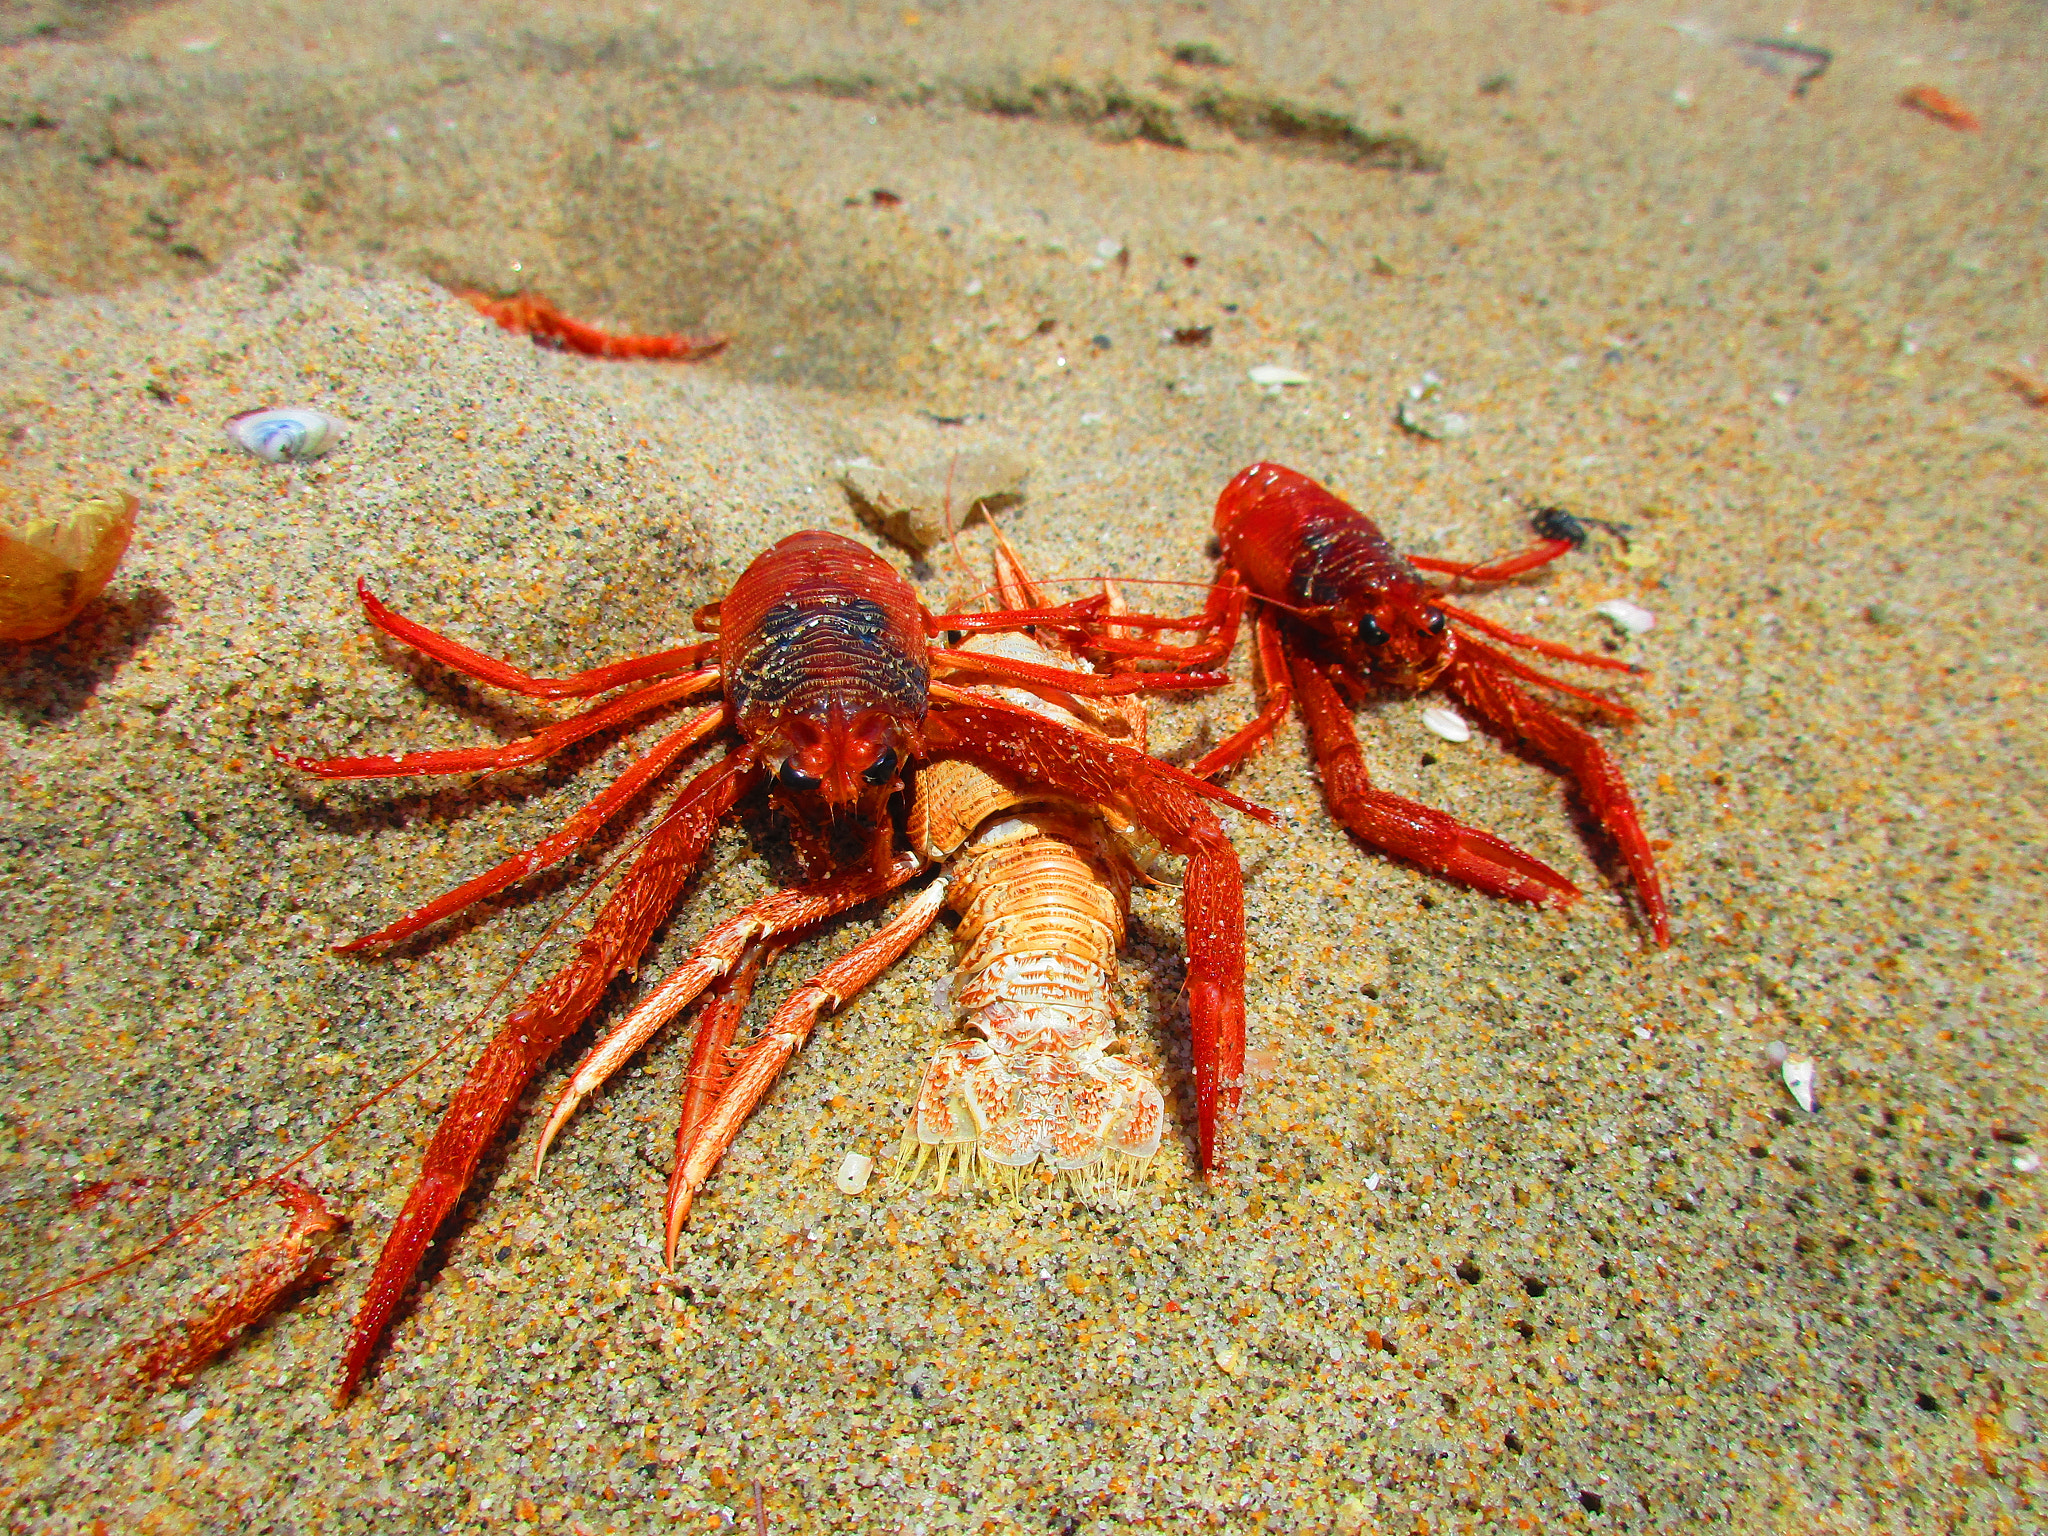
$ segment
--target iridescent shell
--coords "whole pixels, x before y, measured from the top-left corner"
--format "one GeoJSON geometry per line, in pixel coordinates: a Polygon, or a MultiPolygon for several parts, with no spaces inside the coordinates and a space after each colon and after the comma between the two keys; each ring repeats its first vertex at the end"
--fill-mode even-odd
{"type": "Polygon", "coordinates": [[[31,513],[21,524],[0,523],[0,641],[14,642],[40,640],[64,628],[105,588],[130,542],[138,503],[134,495],[118,493],[77,501],[48,518],[31,513]]]}
{"type": "Polygon", "coordinates": [[[348,428],[346,422],[310,407],[264,408],[229,417],[224,427],[231,440],[250,453],[271,462],[317,459],[337,444],[348,428]]]}

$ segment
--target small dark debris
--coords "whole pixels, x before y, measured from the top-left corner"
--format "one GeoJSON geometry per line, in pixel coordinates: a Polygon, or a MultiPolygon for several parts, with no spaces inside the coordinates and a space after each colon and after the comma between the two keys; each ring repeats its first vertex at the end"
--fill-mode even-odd
{"type": "Polygon", "coordinates": [[[1198,266],[1200,259],[1198,255],[1190,253],[1184,253],[1178,258],[1185,268],[1192,269],[1198,266]]]}
{"type": "Polygon", "coordinates": [[[1533,1324],[1524,1319],[1516,1319],[1512,1326],[1525,1342],[1533,1341],[1537,1331],[1533,1324]]]}
{"type": "Polygon", "coordinates": [[[1610,1262],[1603,1260],[1597,1269],[1597,1273],[1601,1279],[1612,1279],[1613,1271],[1610,1262]]]}
{"type": "Polygon", "coordinates": [[[1057,328],[1058,322],[1053,318],[1046,318],[1038,322],[1033,332],[1034,336],[1043,336],[1051,333],[1057,328]]]}
{"type": "Polygon", "coordinates": [[[1590,1490],[1581,1490],[1578,1495],[1578,1500],[1582,1507],[1592,1513],[1601,1513],[1603,1509],[1603,1501],[1600,1495],[1590,1490]]]}
{"type": "Polygon", "coordinates": [[[1420,762],[1422,767],[1432,767],[1438,764],[1438,758],[1432,753],[1425,752],[1420,755],[1420,762]]]}
{"type": "Polygon", "coordinates": [[[160,382],[155,380],[151,380],[146,382],[144,387],[147,393],[160,404],[173,404],[175,400],[174,393],[160,382]]]}
{"type": "Polygon", "coordinates": [[[1514,77],[1508,72],[1498,72],[1484,78],[1478,88],[1481,95],[1499,95],[1512,91],[1514,84],[1514,77]]]}
{"type": "Polygon", "coordinates": [[[1469,1285],[1479,1283],[1483,1273],[1480,1266],[1469,1256],[1457,1266],[1455,1272],[1460,1280],[1469,1285]]]}
{"type": "Polygon", "coordinates": [[[870,191],[869,198],[872,205],[879,207],[897,207],[903,202],[902,196],[887,188],[875,188],[870,191]]]}
{"type": "Polygon", "coordinates": [[[1873,1175],[1867,1167],[1859,1166],[1852,1170],[1851,1176],[1854,1182],[1860,1185],[1869,1185],[1873,1180],[1873,1175]]]}
{"type": "MultiPolygon", "coordinates": [[[[1523,1277],[1522,1286],[1526,1294],[1533,1298],[1540,1298],[1546,1294],[1548,1288],[1547,1283],[1533,1276],[1523,1277]]],[[[1607,1273],[1607,1267],[1604,1262],[1600,1269],[1604,1278],[1607,1273]]]]}
{"type": "Polygon", "coordinates": [[[1232,68],[1232,60],[1213,44],[1197,41],[1189,41],[1174,45],[1170,51],[1170,57],[1176,63],[1191,67],[1206,68],[1232,68]]]}
{"type": "Polygon", "coordinates": [[[1927,1413],[1940,1413],[1940,1404],[1933,1395],[1923,1390],[1915,1394],[1914,1402],[1916,1407],[1927,1413]]]}
{"type": "Polygon", "coordinates": [[[1976,1191],[1974,1199],[1979,1209],[1990,1209],[1995,1201],[1995,1197],[1991,1191],[1987,1189],[1976,1191]]]}
{"type": "Polygon", "coordinates": [[[1524,1449],[1524,1443],[1516,1432],[1509,1430],[1504,1437],[1505,1448],[1511,1453],[1520,1454],[1524,1449]]]}
{"type": "Polygon", "coordinates": [[[1998,1127],[1993,1129],[1992,1135],[1995,1140],[2006,1144],[2023,1146],[2029,1143],[2028,1133],[2012,1128],[1998,1127]]]}
{"type": "Polygon", "coordinates": [[[1112,348],[1112,339],[1106,334],[1098,333],[1090,338],[1090,345],[1096,349],[1106,351],[1112,348]]]}
{"type": "Polygon", "coordinates": [[[1529,508],[1531,526],[1540,538],[1565,541],[1575,549],[1583,548],[1589,537],[1588,528],[1598,528],[1610,534],[1625,550],[1630,547],[1631,525],[1595,518],[1578,516],[1563,507],[1551,505],[1536,505],[1529,508]]]}
{"type": "Polygon", "coordinates": [[[1788,40],[1769,38],[1736,38],[1730,40],[1730,46],[1736,49],[1746,63],[1773,75],[1795,74],[1791,95],[1796,98],[1804,95],[1810,85],[1821,77],[1833,62],[1830,50],[1788,40]]]}
{"type": "Polygon", "coordinates": [[[959,427],[968,424],[973,418],[967,415],[941,415],[927,411],[922,413],[935,425],[946,427],[959,427]]]}
{"type": "Polygon", "coordinates": [[[1171,338],[1173,344],[1180,346],[1208,346],[1212,343],[1213,327],[1205,325],[1174,328],[1171,338]]]}

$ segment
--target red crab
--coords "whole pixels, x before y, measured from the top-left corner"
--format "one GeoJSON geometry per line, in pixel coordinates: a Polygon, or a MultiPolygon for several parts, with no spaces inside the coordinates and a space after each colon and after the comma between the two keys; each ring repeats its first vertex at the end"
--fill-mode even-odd
{"type": "Polygon", "coordinates": [[[1351,708],[1376,688],[1447,691],[1498,737],[1565,774],[1624,859],[1658,946],[1670,941],[1668,910],[1648,840],[1621,770],[1596,738],[1518,684],[1560,692],[1626,724],[1640,717],[1623,704],[1554,679],[1476,636],[1609,671],[1637,672],[1633,665],[1520,634],[1444,600],[1449,587],[1424,581],[1423,570],[1468,582],[1495,582],[1531,571],[1583,543],[1585,531],[1567,515],[1538,519],[1539,544],[1491,562],[1463,563],[1400,555],[1370,520],[1322,486],[1291,469],[1259,462],[1238,473],[1219,496],[1214,521],[1227,576],[1261,599],[1255,640],[1267,698],[1260,715],[1194,765],[1194,773],[1211,776],[1239,762],[1268,737],[1298,698],[1332,814],[1364,842],[1490,894],[1563,907],[1581,894],[1568,879],[1530,855],[1441,811],[1372,787],[1351,720],[1351,708]]]}

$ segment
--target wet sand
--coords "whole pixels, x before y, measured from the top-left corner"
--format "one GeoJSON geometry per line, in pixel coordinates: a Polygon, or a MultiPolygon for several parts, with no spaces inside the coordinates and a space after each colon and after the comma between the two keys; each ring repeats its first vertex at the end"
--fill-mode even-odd
{"type": "MultiPolygon", "coordinates": [[[[219,1191],[282,1163],[422,1059],[426,1067],[315,1152],[300,1173],[352,1219],[334,1277],[184,1389],[113,1395],[87,1376],[284,1222],[259,1196],[135,1271],[9,1313],[0,1379],[4,1521],[16,1531],[714,1530],[766,1512],[774,1530],[2021,1531],[2040,1525],[2042,1018],[2041,489],[2048,419],[1991,370],[2048,371],[2041,265],[2042,37],[2030,7],[1770,11],[1463,4],[1431,18],[1338,7],[778,7],[750,22],[653,6],[380,11],[217,4],[0,11],[0,497],[127,488],[143,503],[137,542],[105,598],[56,641],[0,649],[4,911],[0,1291],[24,1298],[125,1253],[219,1191]],[[328,952],[543,835],[633,758],[645,732],[483,783],[314,785],[266,751],[380,752],[508,737],[544,714],[376,642],[353,604],[359,574],[404,612],[543,673],[665,644],[773,537],[810,526],[869,536],[832,477],[847,457],[903,465],[992,443],[1034,466],[1006,530],[1041,573],[1201,582],[1214,494],[1246,462],[1273,458],[1331,483],[1415,552],[1471,557],[1520,545],[1533,501],[1633,527],[1471,605],[1503,623],[1641,661],[1640,728],[1608,734],[1660,844],[1676,942],[1657,952],[1555,777],[1484,737],[1447,744],[1400,698],[1360,714],[1375,777],[1529,848],[1588,892],[1568,915],[1490,901],[1364,850],[1329,823],[1296,726],[1231,782],[1290,824],[1235,827],[1248,875],[1253,1069],[1232,1190],[1194,1183],[1177,893],[1140,892],[1123,977],[1134,1054],[1161,1073],[1176,1120],[1153,1180],[1124,1208],[831,1182],[845,1152],[888,1157],[944,1020],[930,998],[950,950],[937,934],[816,1034],[703,1195],[672,1274],[656,1231],[683,1052],[667,1037],[580,1115],[533,1183],[533,1102],[463,1208],[357,1403],[330,1403],[348,1320],[435,1120],[502,1002],[567,952],[590,880],[631,834],[381,962],[328,952]],[[723,329],[735,344],[709,365],[622,365],[543,352],[450,299],[444,285],[541,290],[572,313],[634,330],[723,329]],[[221,436],[234,411],[304,402],[351,423],[340,449],[306,466],[263,465],[221,436]],[[1898,105],[1926,83],[1978,113],[1967,133],[1898,105]],[[1772,1044],[1817,1062],[1814,1113],[1779,1082],[1772,1044]],[[1593,610],[1616,597],[1657,617],[1626,639],[1593,610]]],[[[723,832],[644,974],[792,869],[776,827],[756,813],[723,832]]],[[[1253,707],[1243,684],[1155,710],[1155,744],[1185,758],[1253,707]]],[[[988,535],[967,532],[966,570],[889,551],[939,606],[982,583],[988,535]]],[[[881,920],[872,910],[789,955],[766,1001],[881,920]]]]}

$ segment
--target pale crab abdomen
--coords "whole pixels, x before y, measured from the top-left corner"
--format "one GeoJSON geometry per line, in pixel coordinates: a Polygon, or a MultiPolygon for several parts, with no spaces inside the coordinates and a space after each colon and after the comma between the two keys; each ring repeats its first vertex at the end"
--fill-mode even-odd
{"type": "Polygon", "coordinates": [[[952,1041],[936,1052],[921,1089],[904,1150],[920,1159],[936,1158],[941,1179],[956,1157],[962,1173],[1008,1183],[1036,1164],[1087,1183],[1121,1184],[1137,1177],[1157,1149],[1164,1120],[1164,1097],[1146,1069],[1116,1055],[1115,964],[1123,930],[1129,875],[1102,847],[1103,830],[1060,812],[1008,816],[985,827],[956,859],[951,903],[961,912],[952,1000],[956,1016],[977,1038],[952,1041]]]}

